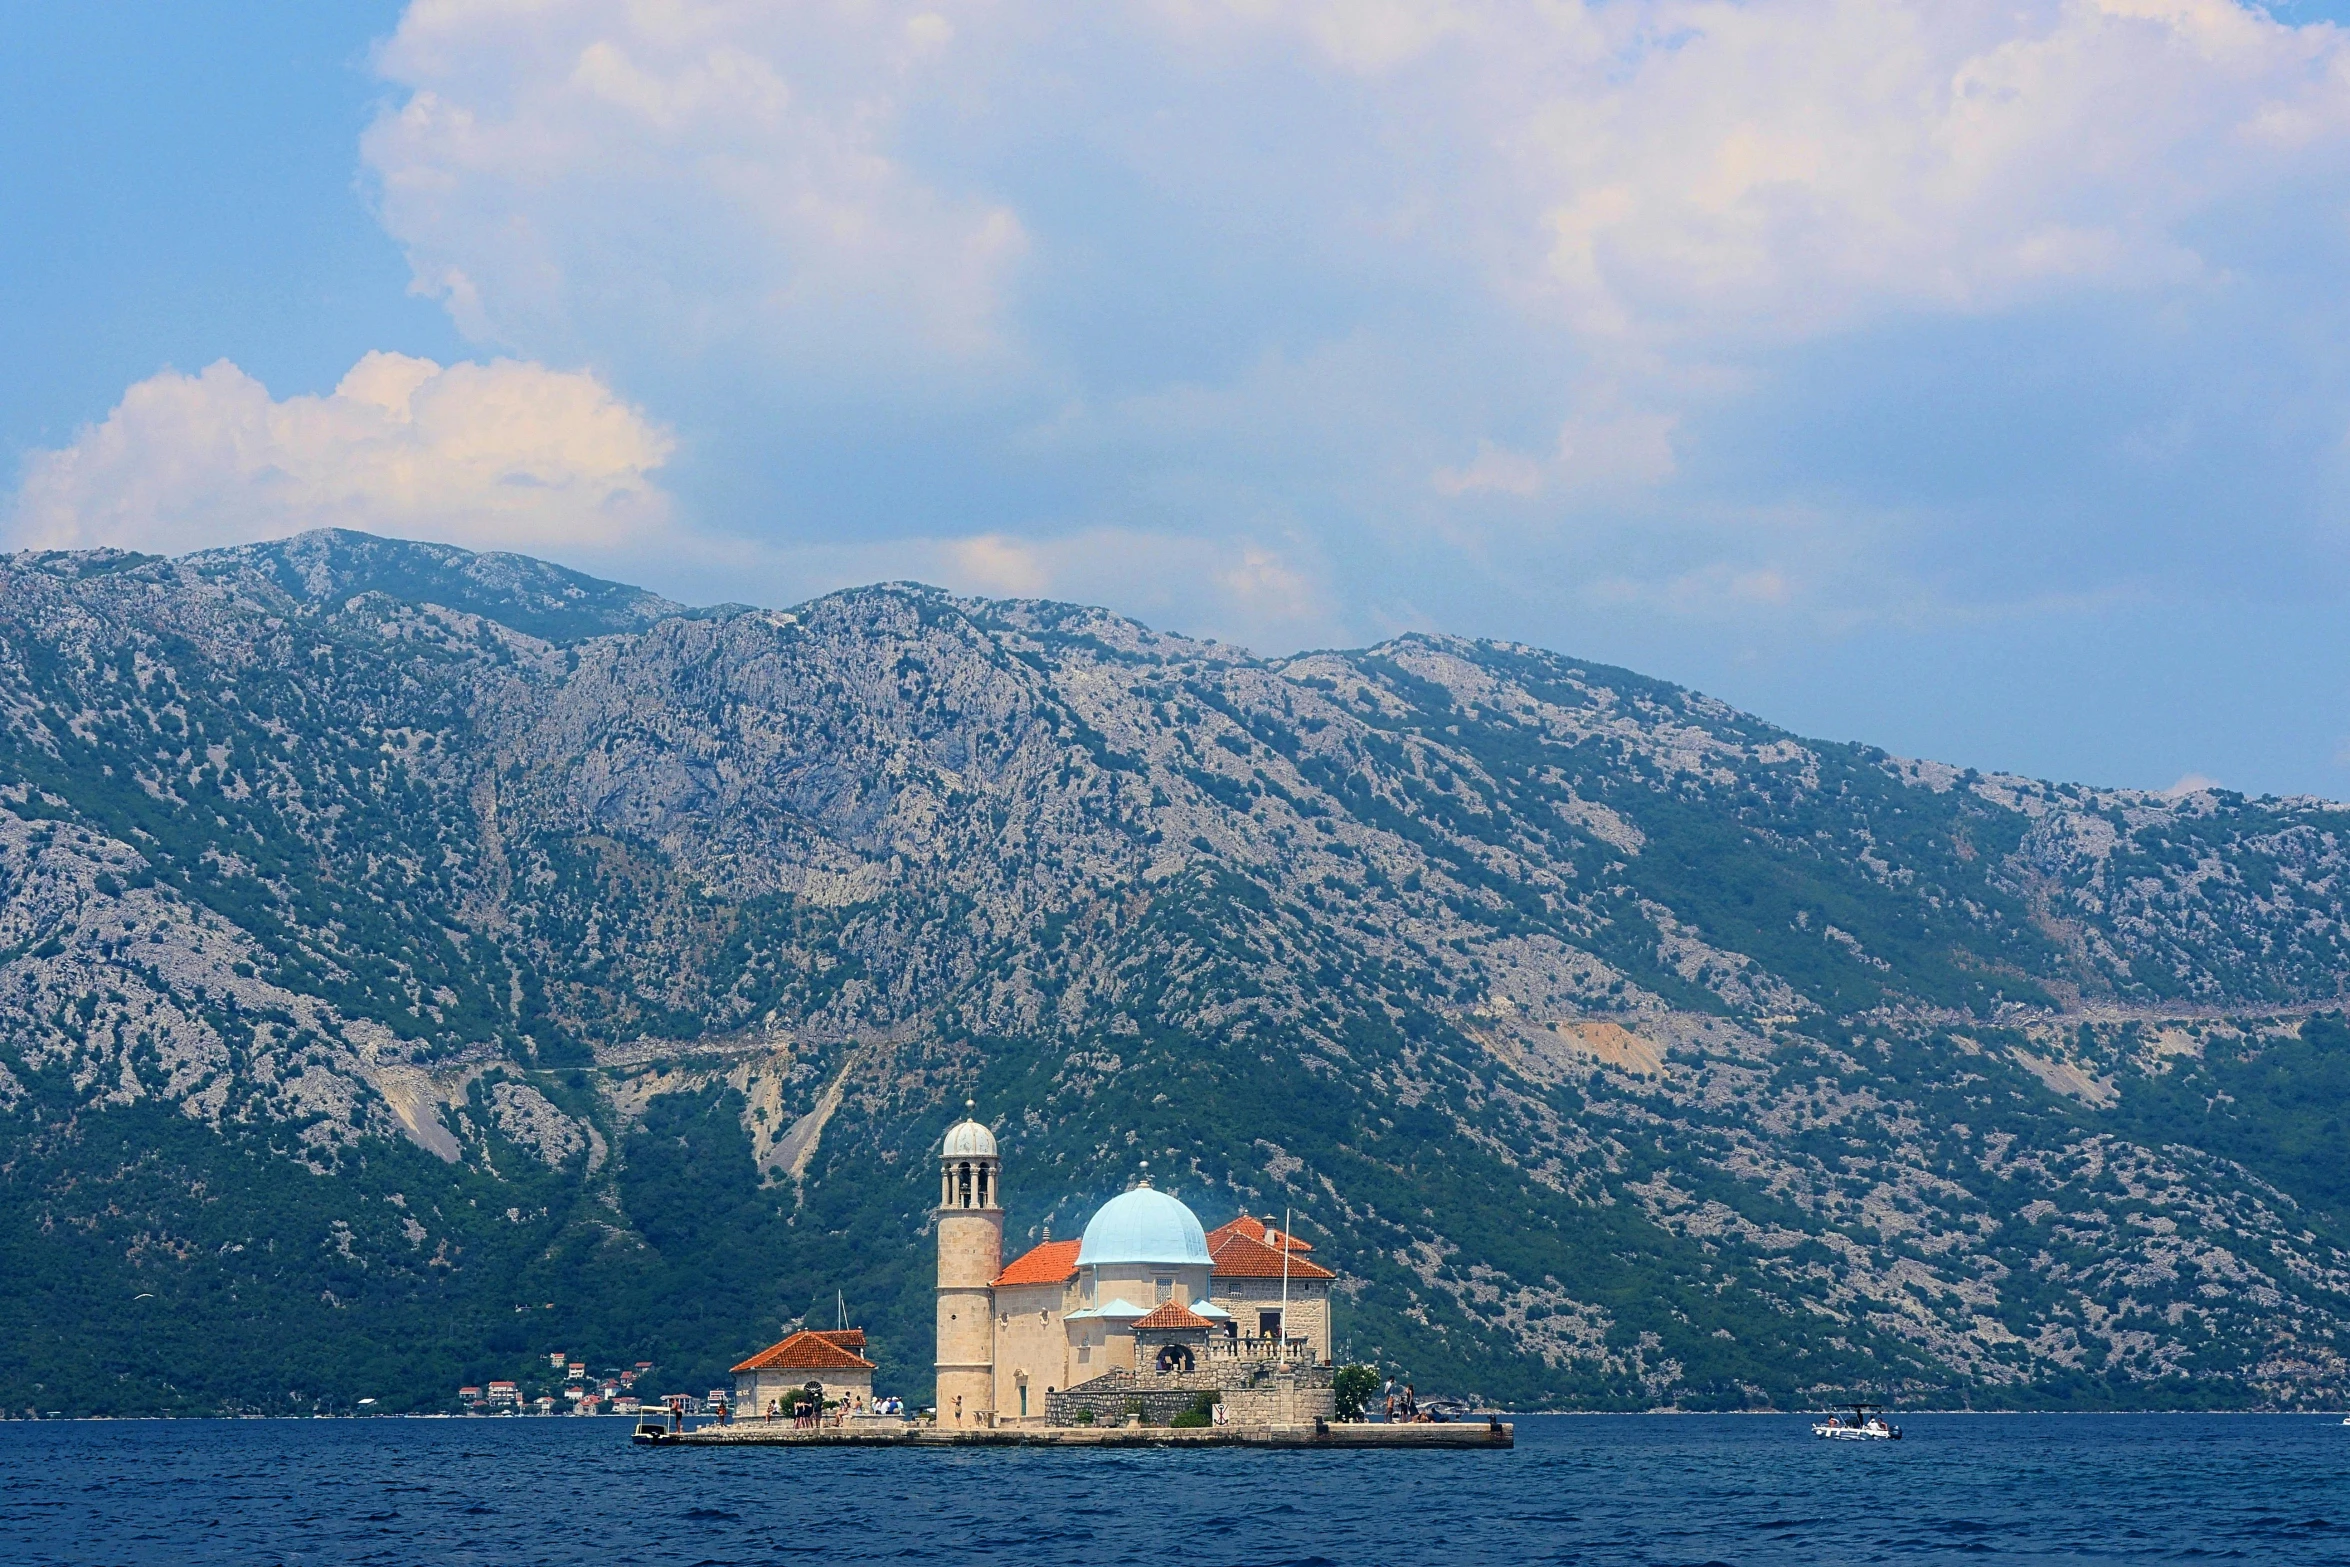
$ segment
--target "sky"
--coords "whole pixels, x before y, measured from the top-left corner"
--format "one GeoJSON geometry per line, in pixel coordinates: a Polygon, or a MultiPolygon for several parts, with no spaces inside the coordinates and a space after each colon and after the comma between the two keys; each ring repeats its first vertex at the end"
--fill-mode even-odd
{"type": "Polygon", "coordinates": [[[785,604],[856,582],[912,578],[971,593],[1076,599],[1274,655],[1428,630],[1525,641],[1693,685],[1801,733],[2066,781],[2350,796],[2350,5],[2222,0],[1097,0],[1087,5],[988,0],[503,0],[74,7],[0,1],[0,547],[188,550],[332,525],[536,554],[691,600],[785,604]]]}

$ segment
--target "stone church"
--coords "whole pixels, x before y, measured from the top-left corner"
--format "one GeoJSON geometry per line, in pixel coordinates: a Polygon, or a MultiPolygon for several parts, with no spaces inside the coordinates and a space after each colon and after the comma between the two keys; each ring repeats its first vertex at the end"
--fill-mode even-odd
{"type": "Polygon", "coordinates": [[[1212,1390],[1232,1424],[1301,1425],[1332,1415],[1330,1291],[1336,1275],[1310,1259],[1311,1245],[1246,1215],[1210,1232],[1179,1199],[1144,1182],[1103,1204],[1077,1240],[1046,1240],[1006,1265],[1002,1259],[1001,1161],[996,1139],[984,1125],[969,1119],[949,1130],[941,1147],[942,1183],[937,1218],[937,1411],[942,1428],[1168,1420],[1212,1390]]]}

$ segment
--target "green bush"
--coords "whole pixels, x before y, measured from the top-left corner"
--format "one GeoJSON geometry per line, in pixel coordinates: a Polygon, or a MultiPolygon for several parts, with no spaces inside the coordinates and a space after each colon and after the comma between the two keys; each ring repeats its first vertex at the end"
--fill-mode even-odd
{"type": "Polygon", "coordinates": [[[1096,1421],[1092,1408],[1079,1408],[1074,1417],[1074,1423],[1081,1426],[1090,1426],[1096,1421]]]}
{"type": "Polygon", "coordinates": [[[1169,1422],[1170,1427],[1193,1429],[1209,1427],[1213,1424],[1213,1411],[1219,1400],[1219,1394],[1214,1391],[1206,1391],[1197,1395],[1187,1407],[1169,1422]]]}
{"type": "Polygon", "coordinates": [[[1363,1420],[1370,1400],[1378,1390],[1379,1377],[1375,1368],[1367,1365],[1351,1364],[1338,1368],[1333,1379],[1337,1419],[1343,1422],[1359,1422],[1363,1420]]]}

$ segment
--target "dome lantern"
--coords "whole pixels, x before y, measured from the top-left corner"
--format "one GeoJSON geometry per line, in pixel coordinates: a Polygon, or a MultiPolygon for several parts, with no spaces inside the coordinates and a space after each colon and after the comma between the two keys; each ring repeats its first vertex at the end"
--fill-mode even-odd
{"type": "Polygon", "coordinates": [[[975,1101],[966,1100],[967,1118],[949,1129],[941,1143],[942,1183],[941,1208],[994,1209],[1000,1205],[998,1187],[999,1147],[990,1129],[967,1114],[975,1108],[975,1101]]]}

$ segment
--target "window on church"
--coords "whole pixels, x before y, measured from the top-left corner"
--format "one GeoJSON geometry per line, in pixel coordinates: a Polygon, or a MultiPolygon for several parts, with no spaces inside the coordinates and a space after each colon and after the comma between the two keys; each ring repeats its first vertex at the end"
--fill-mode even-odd
{"type": "Polygon", "coordinates": [[[1172,1299],[1174,1283],[1172,1276],[1161,1276],[1155,1279],[1156,1303],[1166,1303],[1172,1299]]]}
{"type": "Polygon", "coordinates": [[[1259,1335],[1270,1338],[1279,1338],[1281,1334],[1281,1313],[1277,1311],[1260,1312],[1259,1325],[1259,1335]]]}

